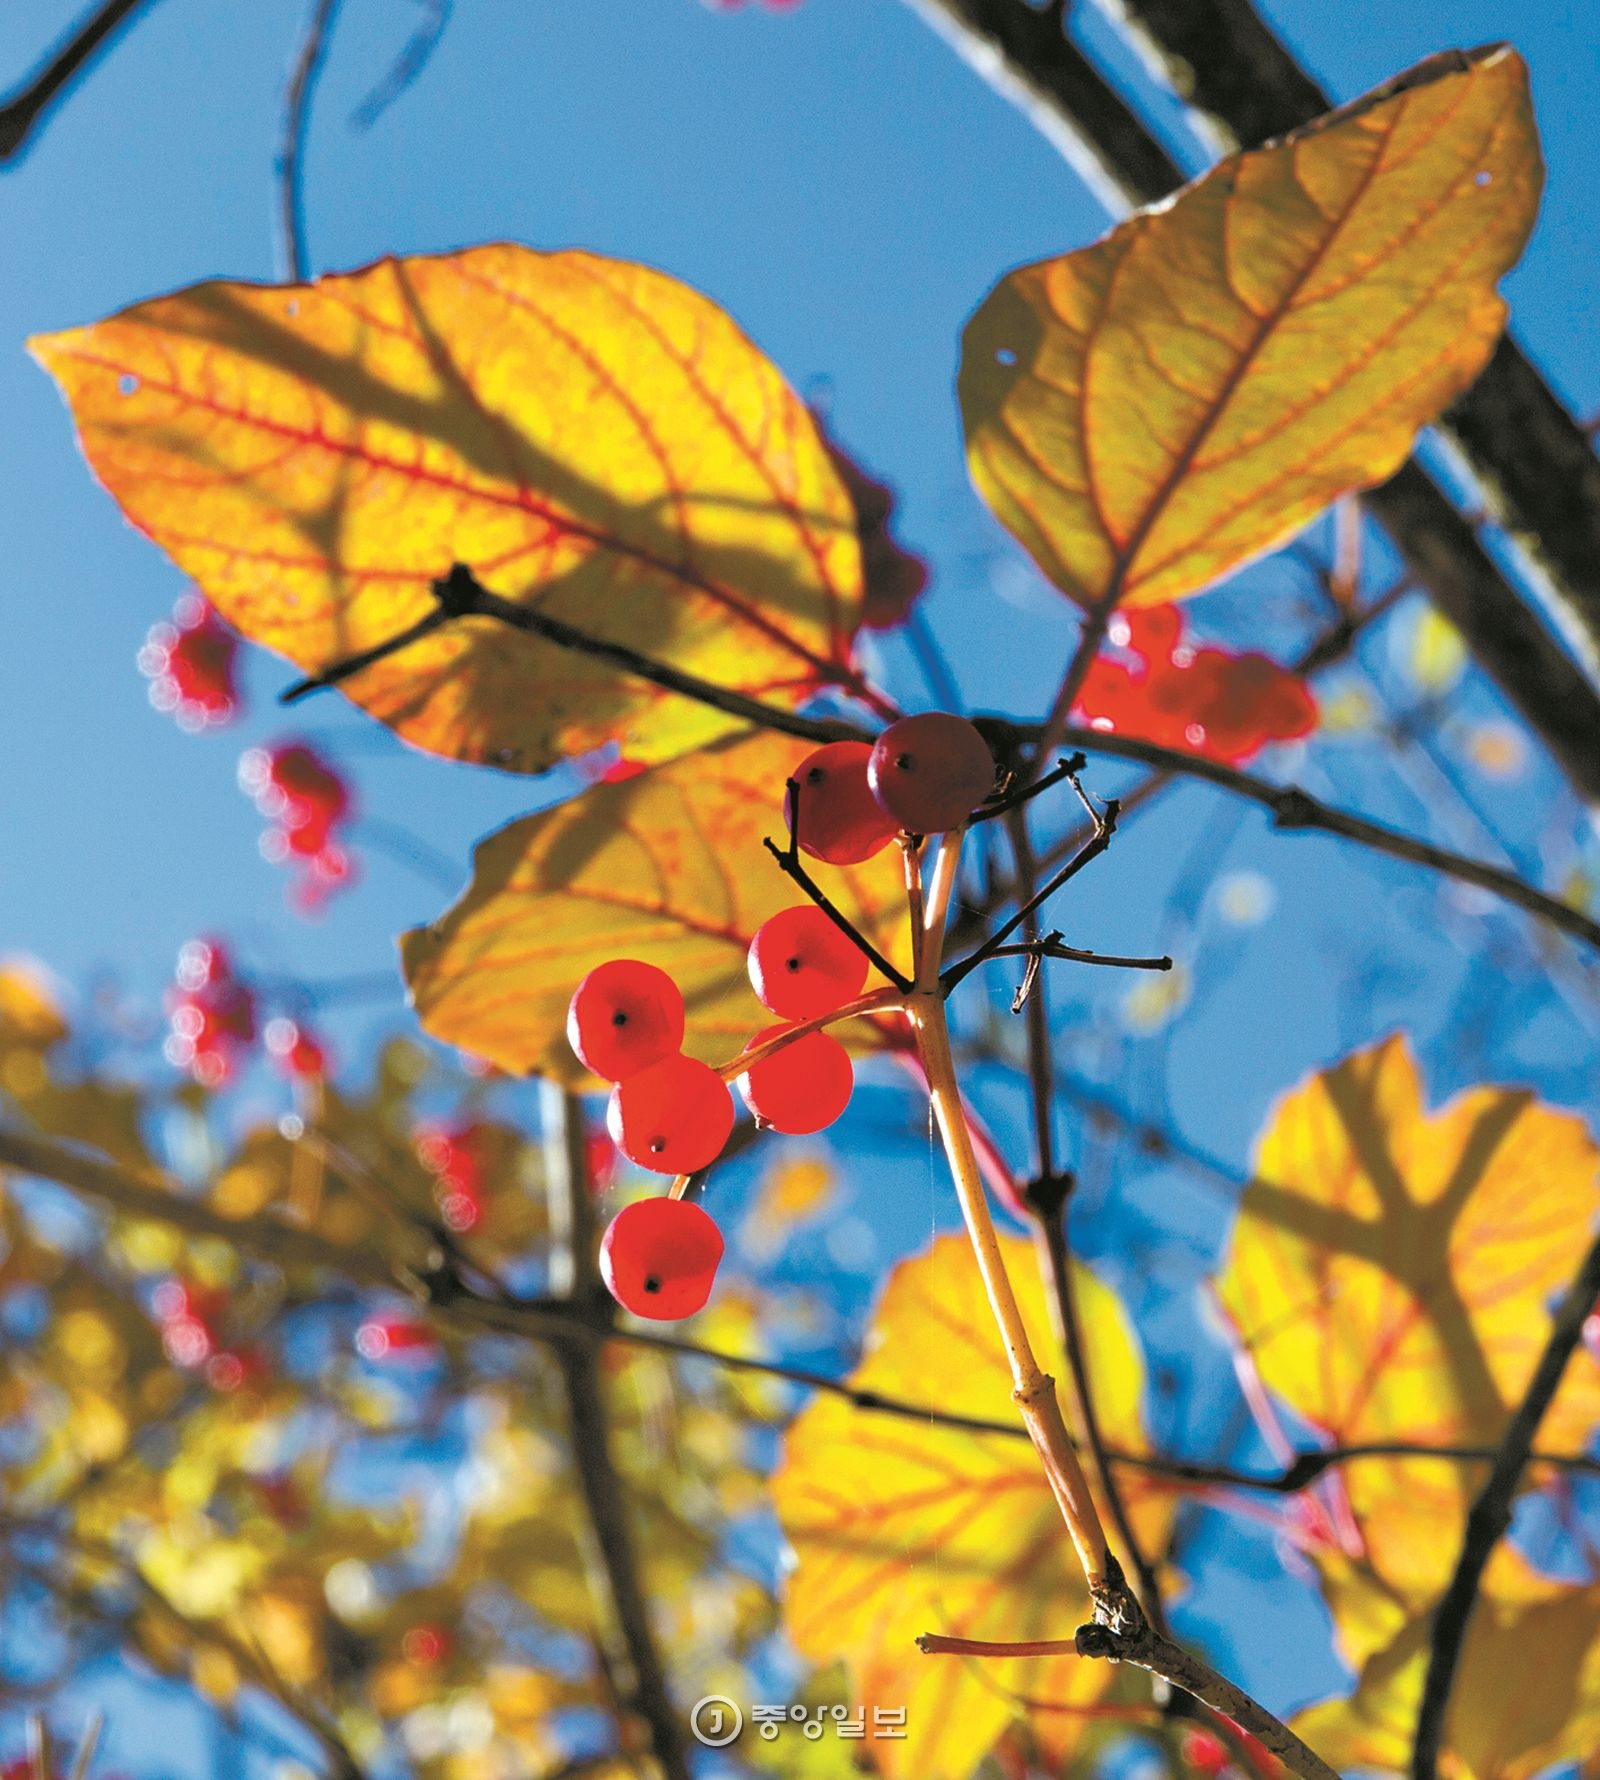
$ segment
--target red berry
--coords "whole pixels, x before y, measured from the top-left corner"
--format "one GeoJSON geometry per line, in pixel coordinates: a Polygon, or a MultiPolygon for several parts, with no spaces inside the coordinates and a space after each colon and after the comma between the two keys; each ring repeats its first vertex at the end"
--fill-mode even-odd
{"type": "Polygon", "coordinates": [[[1175,603],[1117,611],[1108,624],[1108,637],[1112,644],[1150,662],[1165,662],[1180,642],[1184,625],[1181,609],[1175,603]]]}
{"type": "Polygon", "coordinates": [[[682,1045],[685,1027],[685,1010],[682,994],[669,974],[653,964],[620,958],[596,967],[580,982],[568,1007],[567,1033],[572,1049],[589,1070],[607,1081],[619,1082],[673,1055],[682,1045]]]}
{"type": "Polygon", "coordinates": [[[637,1165],[669,1175],[694,1173],[716,1161],[731,1131],[735,1114],[728,1090],[714,1069],[678,1053],[620,1081],[613,1090],[607,1112],[607,1126],[617,1147],[637,1165]]]}
{"type": "Polygon", "coordinates": [[[338,829],[353,816],[354,804],[349,785],[330,763],[306,744],[292,743],[269,749],[249,749],[241,758],[238,771],[240,786],[255,799],[257,809],[273,823],[261,837],[261,852],[271,863],[303,862],[304,872],[294,890],[294,902],[306,914],[314,911],[353,874],[350,857],[339,843],[338,829]]]}
{"type": "Polygon", "coordinates": [[[309,1081],[322,1080],[327,1072],[327,1058],[324,1046],[295,1021],[281,1017],[267,1023],[263,1036],[267,1051],[282,1072],[292,1078],[309,1081]]]}
{"type": "Polygon", "coordinates": [[[716,1223],[698,1204],[685,1200],[655,1199],[637,1202],[624,1208],[607,1228],[600,1247],[599,1262],[603,1281],[617,1302],[637,1316],[657,1320],[672,1320],[693,1314],[707,1303],[725,1245],[716,1223]]]}
{"type": "Polygon", "coordinates": [[[753,990],[766,1008],[786,1020],[799,1022],[831,1012],[860,993],[866,978],[867,959],[855,945],[817,906],[806,904],[785,910],[766,921],[754,936],[748,954],[748,968],[753,990]]]}
{"type": "Polygon", "coordinates": [[[156,709],[172,714],[181,727],[191,731],[228,722],[240,707],[234,669],[239,640],[202,597],[187,593],[178,601],[172,622],[154,625],[137,657],[139,668],[151,681],[149,697],[156,709]]]}
{"type": "MultiPolygon", "coordinates": [[[[789,1135],[807,1135],[823,1129],[842,1116],[853,1092],[853,1066],[843,1046],[825,1032],[812,1032],[758,1062],[738,1078],[739,1092],[759,1124],[789,1135]]],[[[780,1035],[786,1028],[777,1026],[758,1034],[752,1042],[755,1046],[780,1035]]]]}
{"type": "Polygon", "coordinates": [[[842,865],[860,863],[876,854],[892,840],[896,830],[872,795],[866,772],[872,748],[864,742],[844,741],[825,745],[806,757],[792,774],[799,800],[792,789],[786,796],[785,813],[802,851],[829,864],[842,865]]]}
{"type": "Polygon", "coordinates": [[[960,826],[993,789],[996,773],[994,759],[980,732],[966,719],[949,713],[930,712],[898,720],[882,733],[871,751],[868,769],[870,788],[883,811],[903,830],[917,834],[941,833],[960,826]]]}
{"type": "Polygon", "coordinates": [[[355,1345],[362,1358],[374,1362],[407,1354],[423,1359],[430,1358],[436,1347],[434,1335],[427,1324],[408,1317],[390,1314],[381,1314],[367,1318],[359,1327],[355,1337],[355,1345]]]}

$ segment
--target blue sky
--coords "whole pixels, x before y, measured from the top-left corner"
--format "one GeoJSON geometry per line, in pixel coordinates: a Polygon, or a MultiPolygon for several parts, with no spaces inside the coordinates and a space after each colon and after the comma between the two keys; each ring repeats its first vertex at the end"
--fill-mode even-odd
{"type": "MultiPolygon", "coordinates": [[[[1006,267],[1090,241],[1109,220],[1056,153],[898,0],[807,0],[795,15],[711,15],[692,0],[459,0],[443,44],[416,84],[365,134],[346,124],[420,14],[407,0],[346,0],[318,101],[308,160],[309,246],[318,271],[493,239],[584,247],[659,264],[722,302],[804,392],[827,395],[843,440],[903,491],[905,535],[934,560],[929,616],[973,705],[1030,714],[1047,699],[1074,634],[1071,615],[991,522],[966,482],[952,386],[960,324],[1006,267]]],[[[206,276],[277,276],[272,170],[284,73],[308,10],[301,0],[162,0],[56,115],[24,163],[0,177],[0,570],[7,638],[0,670],[0,950],[35,953],[77,991],[109,969],[153,1015],[179,945],[199,932],[227,931],[253,968],[316,978],[389,968],[394,933],[440,910],[476,836],[562,790],[410,753],[334,695],[283,714],[271,702],[292,674],[275,658],[252,657],[247,721],[197,740],[151,711],[133,657],[185,584],[88,478],[59,400],[22,341],[206,276]],[[233,778],[242,747],[306,734],[347,766],[371,815],[414,832],[447,866],[431,876],[365,847],[363,882],[312,924],[289,911],[282,874],[258,856],[259,818],[233,778]]],[[[1137,952],[1184,928],[1167,906],[1174,879],[1188,871],[1210,932],[1197,1011],[1171,1035],[1169,1058],[1130,1044],[1116,1014],[1126,983],[1072,981],[1061,994],[1067,1056],[1240,1165],[1272,1097],[1312,1066],[1400,1024],[1416,1028],[1439,1094],[1486,1070],[1577,1099],[1594,1016],[1581,996],[1524,995],[1489,950],[1525,959],[1522,930],[1385,864],[1349,859],[1318,839],[1278,839],[1199,792],[1138,824],[1074,897],[1070,939],[1137,952]],[[1204,887],[1221,870],[1259,872],[1273,885],[1275,912],[1243,937],[1220,932],[1204,887]],[[1503,1014],[1476,1051],[1458,1042],[1470,1015],[1503,1014]],[[1375,961],[1399,936],[1406,972],[1379,974],[1375,961]]],[[[1507,36],[1529,59],[1550,171],[1544,213],[1525,261],[1507,283],[1521,340],[1579,413],[1600,412],[1600,177],[1593,127],[1600,10],[1574,0],[1277,0],[1264,9],[1324,83],[1348,98],[1433,50],[1507,36]]],[[[1389,775],[1373,747],[1328,742],[1294,765],[1313,787],[1415,828],[1435,818],[1424,778],[1389,775]]],[[[1581,832],[1537,763],[1513,793],[1479,785],[1479,800],[1519,855],[1541,869],[1569,863],[1581,832]],[[1552,840],[1526,813],[1549,808],[1568,840],[1552,840]]],[[[0,79],[25,68],[66,22],[64,0],[15,0],[0,16],[0,79]]],[[[1125,1201],[1084,1236],[1134,1302],[1149,1294],[1118,1245],[1139,1216],[1125,1201]]],[[[390,1000],[342,1017],[336,1037],[358,1063],[372,1032],[405,1021],[398,987],[390,1000]]],[[[874,1211],[887,1254],[927,1232],[926,1195],[874,1211]]],[[[1403,611],[1362,657],[1380,679],[1404,662],[1415,614],[1403,611]]],[[[1239,1653],[1248,1678],[1289,1697],[1297,1681],[1257,1648],[1239,1653]]],[[[1197,1254],[1224,1233],[1215,1204],[1181,1210],[1197,1254]]],[[[907,656],[891,644],[883,668],[898,693],[923,699],[907,656]]],[[[987,1100],[1003,1130],[1018,1130],[1019,1099],[996,1083],[987,1100]]],[[[1461,697],[1473,722],[1496,717],[1494,694],[1470,681],[1461,697]]],[[[1155,99],[1175,149],[1200,164],[1171,107],[1155,99]]],[[[1289,572],[1267,565],[1251,586],[1277,598],[1289,572]]],[[[1109,27],[1088,10],[1085,38],[1110,46],[1109,27]]]]}

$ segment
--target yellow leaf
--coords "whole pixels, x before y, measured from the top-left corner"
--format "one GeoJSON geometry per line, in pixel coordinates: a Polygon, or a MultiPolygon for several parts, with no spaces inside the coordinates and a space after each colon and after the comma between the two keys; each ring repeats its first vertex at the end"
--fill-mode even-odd
{"type": "Polygon", "coordinates": [[[1519,257],[1536,210],[1543,174],[1522,60],[1504,47],[1432,59],[1395,83],[1270,146],[1231,157],[1177,196],[1131,217],[1097,245],[1008,274],[967,325],[959,384],[973,476],[984,497],[1057,585],[1078,603],[1160,604],[1193,593],[1289,535],[1340,493],[1380,482],[1404,461],[1416,432],[1467,386],[1485,363],[1505,320],[1495,283],[1519,257]]]}
{"type": "MultiPolygon", "coordinates": [[[[1492,1558],[1468,1630],[1445,1724],[1445,1747],[1440,1766],[1447,1780],[1525,1780],[1544,1769],[1591,1753],[1600,1732],[1600,1586],[1573,1587],[1538,1577],[1512,1547],[1501,1545],[1492,1558]]],[[[1430,1646],[1431,1614],[1423,1612],[1404,1619],[1391,1638],[1364,1660],[1351,1698],[1326,1702],[1301,1713],[1293,1726],[1333,1767],[1398,1773],[1407,1772],[1430,1646]]],[[[1365,1593],[1392,1606],[1380,1583],[1347,1567],[1333,1579],[1332,1599],[1354,1611],[1350,1596],[1365,1593]]]]}
{"type": "MultiPolygon", "coordinates": [[[[30,344],[68,397],[87,459],[131,521],[158,543],[239,629],[313,673],[392,638],[437,609],[429,585],[460,561],[492,592],[697,675],[792,707],[818,682],[853,682],[848,649],[859,618],[861,573],[854,510],[808,412],[774,367],[715,304],[665,274],[627,262],[499,244],[433,257],[395,259],[298,287],[206,283],[30,344]]],[[[735,727],[722,714],[486,617],[454,622],[344,682],[350,697],[421,748],[528,773],[610,741],[641,762],[671,757],[735,727]]]]}
{"type": "MultiPolygon", "coordinates": [[[[641,958],[668,970],[684,993],[689,1016],[684,1050],[709,1062],[726,1061],[770,1019],[749,987],[745,957],[756,928],[771,915],[804,899],[762,848],[762,836],[783,837],[782,799],[786,779],[808,750],[803,742],[758,732],[619,783],[599,786],[558,808],[514,822],[478,846],[470,890],[438,922],[402,937],[405,973],[422,1023],[436,1038],[465,1047],[511,1071],[536,1072],[576,1085],[593,1085],[566,1044],[564,1019],[572,992],[587,971],[612,958],[641,958]]],[[[892,849],[863,865],[825,873],[830,896],[884,947],[890,928],[906,924],[898,856],[892,849]]]]}
{"type": "Polygon", "coordinates": [[[0,1050],[18,1046],[44,1051],[64,1039],[69,1031],[54,984],[45,968],[29,956],[11,956],[0,960],[0,1050]]]}
{"type": "MultiPolygon", "coordinates": [[[[1268,1386],[1337,1444],[1398,1441],[1475,1445],[1495,1443],[1528,1382],[1551,1326],[1548,1306],[1591,1237],[1600,1155],[1581,1118],[1542,1106],[1529,1091],[1479,1086],[1430,1115],[1406,1040],[1397,1035],[1314,1076],[1280,1101],[1259,1143],[1254,1180],[1245,1192],[1220,1295],[1268,1386]]],[[[1380,1573],[1415,1600],[1441,1588],[1456,1555],[1453,1538],[1472,1473],[1448,1464],[1367,1460],[1344,1468],[1345,1483],[1380,1573]]],[[[1582,1439],[1600,1416],[1600,1366],[1580,1352],[1545,1422],[1543,1438],[1555,1447],[1582,1439]]]]}
{"type": "MultiPolygon", "coordinates": [[[[788,1631],[801,1653],[819,1662],[846,1661],[857,1702],[906,1708],[906,1741],[878,1741],[875,1752],[886,1774],[928,1780],[964,1780],[1019,1712],[1018,1700],[1047,1699],[1064,1709],[1037,1722],[1062,1761],[1078,1728],[1070,1710],[1100,1700],[1114,1680],[1113,1669],[1071,1656],[978,1663],[922,1656],[912,1642],[922,1631],[999,1640],[1068,1637],[1088,1612],[1087,1594],[1033,1448],[1028,1440],[962,1432],[863,1412],[834,1397],[818,1397],[790,1428],[773,1492],[780,1519],[799,1559],[784,1604],[788,1631]]],[[[962,1236],[947,1236],[893,1271],[853,1384],[967,1416],[1016,1424],[1010,1377],[970,1249],[962,1236]]],[[[1143,1363],[1127,1320],[1112,1292],[1079,1267],[1075,1291],[1106,1441],[1127,1450],[1149,1450],[1140,1420],[1143,1363]]],[[[1002,1247],[1028,1325],[1041,1335],[1049,1326],[1030,1243],[1007,1237],[1002,1247]]],[[[1132,1512],[1150,1548],[1158,1548],[1167,1508],[1148,1488],[1125,1476],[1132,1512]]]]}

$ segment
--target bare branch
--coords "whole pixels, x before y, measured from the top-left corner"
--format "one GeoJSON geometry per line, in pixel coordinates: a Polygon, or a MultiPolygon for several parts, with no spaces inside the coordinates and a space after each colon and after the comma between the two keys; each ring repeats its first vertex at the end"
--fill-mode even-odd
{"type": "Polygon", "coordinates": [[[286,92],[279,151],[276,162],[282,246],[289,279],[302,283],[310,277],[303,203],[303,159],[313,97],[326,57],[340,0],[313,0],[313,9],[292,68],[286,92]]]}
{"type": "MultiPolygon", "coordinates": [[[[488,592],[465,565],[455,564],[448,575],[432,584],[440,607],[381,644],[340,660],[285,690],[279,702],[290,705],[325,687],[333,686],[427,636],[455,619],[483,615],[560,647],[610,663],[622,671],[763,728],[819,742],[874,739],[874,731],[840,719],[806,717],[721,686],[644,655],[626,645],[603,640],[533,608],[488,592]]],[[[862,698],[869,695],[864,684],[841,674],[840,687],[862,698]]]]}
{"type": "Polygon", "coordinates": [[[1598,1237],[1587,1253],[1554,1316],[1547,1340],[1527,1389],[1502,1438],[1491,1472],[1470,1510],[1457,1565],[1434,1616],[1430,1653],[1415,1735],[1412,1764],[1413,1780],[1435,1780],[1449,1699],[1484,1571],[1496,1546],[1511,1524],[1514,1500],[1539,1427],[1582,1337],[1584,1325],[1600,1294],[1600,1241],[1598,1237]]]}
{"type": "Polygon", "coordinates": [[[60,98],[75,79],[123,26],[127,25],[154,0],[105,0],[56,48],[42,69],[31,77],[23,87],[0,104],[0,167],[21,159],[52,104],[60,98]]]}
{"type": "MultiPolygon", "coordinates": [[[[682,1729],[650,1620],[622,1479],[613,1459],[605,1390],[595,1344],[563,1342],[555,1350],[565,1394],[575,1464],[584,1501],[604,1569],[610,1609],[620,1633],[628,1703],[648,1727],[653,1749],[667,1780],[690,1780],[682,1729]]],[[[610,1305],[596,1267],[593,1219],[581,1106],[577,1097],[553,1087],[542,1099],[547,1156],[555,1165],[546,1169],[553,1224],[563,1235],[566,1299],[591,1327],[610,1305]]]]}

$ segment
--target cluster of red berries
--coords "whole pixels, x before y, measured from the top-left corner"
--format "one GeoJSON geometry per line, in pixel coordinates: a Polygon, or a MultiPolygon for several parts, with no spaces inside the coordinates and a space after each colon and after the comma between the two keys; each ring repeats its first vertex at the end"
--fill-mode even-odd
{"type": "MultiPolygon", "coordinates": [[[[717,1159],[733,1127],[733,1106],[722,1074],[682,1052],[686,1013],[682,993],[667,972],[645,961],[617,958],[595,968],[580,982],[569,1007],[567,1033],[573,1050],[591,1072],[613,1083],[606,1123],[618,1149],[641,1167],[677,1177],[698,1173],[717,1159]]],[[[812,856],[833,864],[859,864],[901,834],[943,832],[961,825],[994,788],[995,763],[980,733],[962,717],[930,713],[896,721],[874,743],[842,742],[825,745],[801,762],[789,784],[787,818],[798,845],[812,856]]],[[[781,1023],[758,1032],[746,1049],[753,1058],[736,1078],[740,1094],[759,1126],[792,1135],[817,1133],[842,1116],[854,1089],[853,1067],[844,1046],[821,1029],[788,1036],[811,1021],[825,1019],[861,994],[869,966],[864,952],[821,908],[809,903],[783,910],[761,925],[750,944],[746,965],[756,997],[781,1023]]],[[[635,1203],[614,1218],[602,1241],[600,1264],[606,1285],[625,1309],[664,1321],[692,1314],[708,1300],[724,1243],[713,1219],[693,1201],[669,1199],[635,1203]]]]}
{"type": "MultiPolygon", "coordinates": [[[[169,1062],[190,1072],[203,1086],[214,1088],[226,1083],[257,1037],[257,996],[236,971],[229,952],[217,939],[207,938],[189,941],[179,950],[174,987],[167,997],[170,1030],[163,1049],[169,1062]]],[[[323,1080],[328,1070],[326,1048],[299,1022],[281,1017],[267,1021],[262,1037],[267,1055],[284,1075],[299,1081],[323,1080]]]]}
{"type": "Polygon", "coordinates": [[[229,1293],[169,1278],[156,1288],[152,1298],[152,1310],[162,1333],[163,1350],[171,1363],[189,1372],[203,1369],[207,1382],[218,1391],[231,1392],[250,1379],[263,1377],[268,1369],[265,1356],[254,1346],[232,1351],[223,1346],[218,1331],[229,1304],[229,1293]]]}
{"type": "Polygon", "coordinates": [[[229,722],[239,711],[241,702],[236,682],[236,659],[240,640],[201,596],[192,593],[181,596],[174,609],[173,620],[153,625],[137,657],[139,669],[150,681],[149,698],[156,710],[172,715],[182,729],[192,732],[229,722]]]}
{"type": "Polygon", "coordinates": [[[175,988],[168,996],[170,1031],[163,1048],[168,1061],[189,1071],[202,1086],[218,1087],[228,1080],[239,1057],[253,1042],[256,1035],[255,996],[237,976],[228,953],[216,940],[192,940],[179,949],[175,988]]]}
{"type": "Polygon", "coordinates": [[[239,784],[254,800],[260,813],[272,823],[259,842],[262,854],[271,863],[294,863],[303,868],[293,891],[295,905],[304,913],[313,912],[352,877],[352,860],[339,838],[339,830],[353,818],[353,798],[348,784],[335,768],[311,747],[299,742],[247,750],[239,762],[239,784]]]}
{"type": "Polygon", "coordinates": [[[1260,652],[1234,653],[1213,647],[1192,648],[1183,642],[1184,619],[1178,607],[1169,605],[1118,612],[1110,622],[1108,637],[1122,658],[1100,654],[1093,663],[1080,691],[1074,716],[1098,729],[1122,733],[1163,746],[1186,749],[1231,764],[1240,764],[1268,744],[1309,735],[1317,723],[1317,703],[1303,680],[1260,652]]]}
{"type": "Polygon", "coordinates": [[[416,1154],[434,1177],[434,1193],[444,1225],[460,1234],[476,1228],[484,1213],[490,1127],[474,1122],[452,1126],[430,1125],[419,1128],[415,1141],[416,1154]]]}

